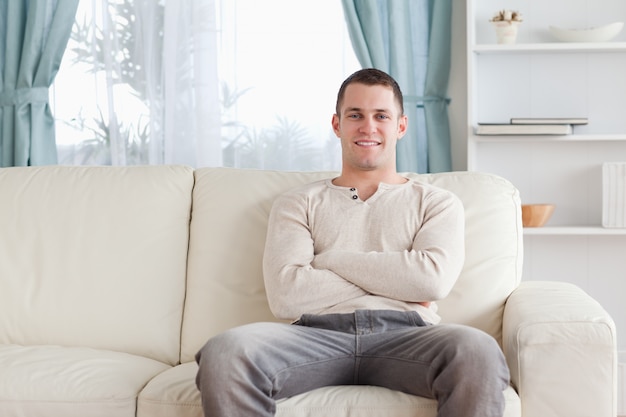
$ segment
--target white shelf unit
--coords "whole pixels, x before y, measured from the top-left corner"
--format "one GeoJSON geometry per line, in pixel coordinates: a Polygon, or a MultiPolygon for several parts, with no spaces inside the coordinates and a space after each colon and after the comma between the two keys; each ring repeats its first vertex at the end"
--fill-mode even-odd
{"type": "Polygon", "coordinates": [[[560,235],[581,236],[598,236],[621,235],[626,236],[626,229],[622,228],[607,228],[600,226],[562,226],[558,227],[548,227],[524,228],[524,235],[533,236],[549,235],[556,236],[560,235]]]}
{"type": "Polygon", "coordinates": [[[524,229],[525,254],[523,280],[552,280],[572,282],[580,286],[600,302],[613,317],[618,328],[618,344],[621,351],[626,350],[626,310],[622,307],[626,289],[626,229],[602,227],[602,163],[607,162],[626,162],[626,29],[610,42],[590,43],[563,43],[551,37],[548,27],[577,28],[593,27],[617,21],[626,21],[626,0],[467,0],[467,104],[468,170],[497,173],[510,180],[520,191],[522,203],[553,203],[557,207],[545,227],[524,229]],[[587,117],[590,123],[574,127],[573,134],[560,136],[484,136],[474,134],[477,123],[508,123],[513,117],[587,117]],[[489,21],[495,12],[504,8],[520,11],[524,20],[520,26],[517,43],[509,45],[497,44],[494,29],[489,21]]]}
{"type": "Polygon", "coordinates": [[[473,49],[473,53],[478,54],[508,54],[548,53],[552,54],[567,53],[621,52],[626,52],[626,42],[578,43],[549,42],[551,43],[533,43],[504,45],[496,44],[488,44],[474,45],[473,49]]]}

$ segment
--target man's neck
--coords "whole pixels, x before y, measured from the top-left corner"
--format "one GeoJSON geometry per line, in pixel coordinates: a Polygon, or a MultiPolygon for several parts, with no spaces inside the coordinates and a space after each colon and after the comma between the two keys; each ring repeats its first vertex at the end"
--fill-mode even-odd
{"type": "Polygon", "coordinates": [[[358,173],[350,173],[343,171],[340,176],[334,179],[333,183],[338,186],[349,187],[355,187],[358,191],[359,198],[364,201],[370,198],[377,190],[380,183],[393,184],[403,184],[408,180],[396,172],[359,171],[358,173]]]}

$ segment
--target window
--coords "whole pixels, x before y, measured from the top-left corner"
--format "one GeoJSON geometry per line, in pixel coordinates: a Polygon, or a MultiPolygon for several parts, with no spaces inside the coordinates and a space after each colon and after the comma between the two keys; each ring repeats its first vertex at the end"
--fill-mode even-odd
{"type": "MultiPolygon", "coordinates": [[[[188,25],[168,25],[168,3],[113,0],[101,1],[81,0],[72,36],[55,82],[51,102],[57,122],[57,139],[60,164],[130,164],[167,163],[169,148],[189,146],[174,138],[170,146],[160,144],[168,117],[161,117],[168,103],[164,98],[167,65],[177,64],[176,71],[179,78],[185,63],[163,59],[163,48],[184,38],[182,32],[209,19],[197,22],[198,17],[211,15],[180,11],[187,3],[196,8],[202,3],[214,17],[214,46],[194,40],[194,59],[185,65],[197,65],[215,58],[219,86],[213,86],[219,93],[220,127],[210,140],[217,144],[221,165],[234,167],[291,170],[336,170],[340,168],[340,147],[330,125],[338,86],[346,76],[360,68],[351,46],[340,1],[320,0],[313,2],[286,0],[190,0],[168,0],[188,25]]],[[[200,88],[210,80],[197,78],[191,88],[200,88]]],[[[188,59],[183,49],[179,49],[176,61],[188,59]]],[[[192,105],[189,111],[198,111],[204,106],[192,105]]]]}

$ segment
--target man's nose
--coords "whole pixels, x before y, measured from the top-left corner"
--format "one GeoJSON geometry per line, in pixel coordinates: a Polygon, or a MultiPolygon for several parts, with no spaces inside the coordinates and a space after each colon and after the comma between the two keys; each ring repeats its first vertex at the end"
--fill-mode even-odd
{"type": "Polygon", "coordinates": [[[364,133],[371,133],[375,132],[377,128],[376,123],[376,121],[372,118],[363,118],[363,123],[361,127],[361,131],[364,133]]]}

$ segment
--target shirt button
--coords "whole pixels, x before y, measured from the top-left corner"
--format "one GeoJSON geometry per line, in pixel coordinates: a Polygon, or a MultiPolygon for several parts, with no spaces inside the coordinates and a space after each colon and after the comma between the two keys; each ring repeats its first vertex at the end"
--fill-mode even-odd
{"type": "Polygon", "coordinates": [[[350,192],[351,190],[352,192],[356,191],[356,188],[350,188],[350,192]]]}
{"type": "Polygon", "coordinates": [[[357,195],[353,195],[352,198],[354,200],[358,199],[358,196],[357,195]]]}

